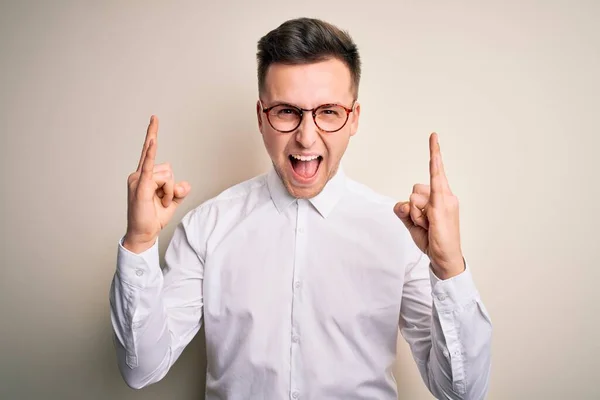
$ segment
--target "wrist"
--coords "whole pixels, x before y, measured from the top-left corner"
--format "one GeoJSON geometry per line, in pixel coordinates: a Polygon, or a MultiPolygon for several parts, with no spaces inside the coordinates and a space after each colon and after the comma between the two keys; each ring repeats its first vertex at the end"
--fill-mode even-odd
{"type": "Polygon", "coordinates": [[[432,261],[431,264],[433,271],[438,278],[442,280],[449,279],[460,274],[466,270],[466,263],[463,256],[460,259],[443,265],[439,265],[432,261]]]}
{"type": "Polygon", "coordinates": [[[124,239],[122,244],[124,248],[133,253],[139,254],[151,248],[156,242],[156,238],[148,240],[142,240],[138,239],[125,235],[124,239]]]}

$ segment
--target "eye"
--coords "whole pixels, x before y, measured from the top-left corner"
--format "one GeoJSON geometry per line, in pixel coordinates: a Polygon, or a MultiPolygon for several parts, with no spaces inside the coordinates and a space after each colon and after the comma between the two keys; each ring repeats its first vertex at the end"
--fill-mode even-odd
{"type": "Polygon", "coordinates": [[[318,115],[323,116],[321,117],[326,117],[333,118],[331,117],[337,118],[341,116],[342,116],[342,111],[340,107],[336,106],[333,106],[329,107],[323,108],[318,111],[318,115]]]}
{"type": "Polygon", "coordinates": [[[298,118],[300,114],[298,110],[291,106],[287,105],[280,105],[273,108],[270,113],[271,116],[281,119],[287,119],[298,118]]]}
{"type": "Polygon", "coordinates": [[[277,111],[279,115],[280,114],[292,114],[297,113],[296,110],[295,110],[291,108],[282,108],[277,111]]]}

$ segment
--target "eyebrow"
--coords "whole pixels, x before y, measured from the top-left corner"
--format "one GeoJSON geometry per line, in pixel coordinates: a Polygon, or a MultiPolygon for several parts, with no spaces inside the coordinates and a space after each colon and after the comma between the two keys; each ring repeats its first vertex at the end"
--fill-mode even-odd
{"type": "MultiPolygon", "coordinates": [[[[292,102],[285,101],[281,100],[275,100],[267,107],[271,107],[277,105],[288,105],[302,109],[302,108],[304,108],[299,105],[292,102]]],[[[344,102],[338,101],[331,101],[327,102],[321,103],[316,106],[317,107],[328,104],[333,104],[344,105],[344,102]]]]}

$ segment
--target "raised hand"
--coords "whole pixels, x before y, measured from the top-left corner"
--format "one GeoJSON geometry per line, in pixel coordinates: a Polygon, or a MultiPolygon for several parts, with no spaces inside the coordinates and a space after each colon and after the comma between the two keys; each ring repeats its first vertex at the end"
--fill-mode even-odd
{"type": "Polygon", "coordinates": [[[409,201],[396,203],[394,211],[408,229],[415,243],[430,259],[435,274],[441,279],[447,279],[462,272],[465,268],[460,241],[459,214],[459,205],[457,197],[451,192],[444,168],[437,133],[432,133],[429,138],[430,156],[430,185],[420,184],[414,185],[409,201]]]}
{"type": "Polygon", "coordinates": [[[160,232],[169,222],[178,206],[190,192],[191,188],[190,184],[184,181],[175,184],[173,173],[171,167],[168,163],[155,165],[157,149],[158,118],[151,116],[142,152],[136,171],[128,176],[128,195],[127,230],[122,246],[135,253],[139,253],[151,247],[154,243],[160,232]]]}

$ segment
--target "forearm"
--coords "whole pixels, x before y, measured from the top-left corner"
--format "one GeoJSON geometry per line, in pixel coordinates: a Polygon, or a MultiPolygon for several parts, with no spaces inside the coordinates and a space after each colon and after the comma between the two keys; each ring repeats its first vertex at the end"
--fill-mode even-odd
{"type": "Polygon", "coordinates": [[[427,362],[419,366],[425,376],[431,392],[438,398],[465,399],[484,399],[488,391],[491,363],[491,339],[492,327],[490,319],[470,276],[470,271],[466,271],[450,280],[439,281],[432,277],[433,296],[431,342],[431,347],[427,362]]]}
{"type": "Polygon", "coordinates": [[[110,311],[119,368],[126,383],[133,388],[140,388],[160,380],[166,373],[171,365],[170,358],[172,346],[168,315],[163,304],[163,276],[160,268],[157,242],[143,252],[134,253],[125,248],[123,239],[118,248],[117,267],[110,290],[110,311]]]}
{"type": "Polygon", "coordinates": [[[158,241],[150,248],[139,254],[128,251],[120,242],[117,259],[117,268],[110,291],[112,324],[115,335],[115,343],[120,371],[127,384],[133,388],[139,388],[147,386],[162,379],[181,354],[186,346],[200,329],[203,309],[203,260],[188,241],[184,226],[189,221],[190,213],[176,228],[169,246],[165,254],[165,273],[160,269],[158,250],[158,241]]]}
{"type": "Polygon", "coordinates": [[[134,291],[115,274],[111,288],[111,320],[113,328],[115,345],[119,369],[125,381],[130,387],[138,389],[149,385],[162,379],[170,367],[171,341],[168,318],[163,306],[159,287],[145,288],[141,294],[134,291]]]}

